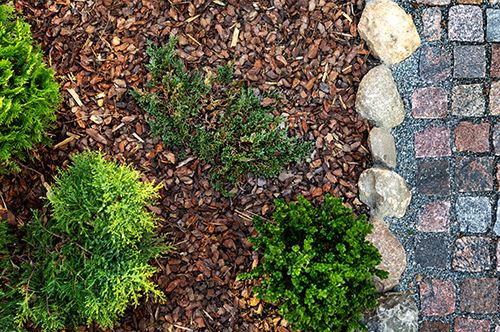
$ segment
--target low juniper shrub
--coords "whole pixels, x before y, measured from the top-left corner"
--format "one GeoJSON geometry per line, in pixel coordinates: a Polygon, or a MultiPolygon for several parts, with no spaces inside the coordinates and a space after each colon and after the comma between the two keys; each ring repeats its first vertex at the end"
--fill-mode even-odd
{"type": "Polygon", "coordinates": [[[365,329],[361,322],[363,311],[377,306],[376,290],[372,280],[374,275],[384,278],[388,273],[375,268],[381,261],[381,257],[377,249],[364,238],[373,230],[364,215],[356,217],[350,209],[344,206],[341,200],[327,194],[322,205],[314,206],[303,197],[299,197],[297,202],[287,204],[281,200],[275,201],[276,209],[271,221],[265,221],[261,218],[255,218],[254,225],[259,235],[251,239],[255,249],[262,254],[262,262],[250,272],[239,276],[240,280],[260,278],[260,285],[253,290],[259,299],[278,305],[280,312],[293,328],[299,330],[324,332],[328,331],[345,332],[365,329]]]}
{"type": "Polygon", "coordinates": [[[29,25],[16,15],[13,7],[8,5],[0,5],[0,174],[18,170],[18,161],[26,157],[26,152],[37,144],[47,142],[46,130],[55,120],[55,113],[61,102],[58,83],[54,80],[54,72],[45,65],[42,52],[34,43],[29,25]]]}
{"type": "MultiPolygon", "coordinates": [[[[146,53],[150,56],[150,62],[147,66],[153,79],[147,84],[147,92],[137,92],[133,93],[142,108],[150,115],[149,122],[153,134],[163,139],[168,147],[176,149],[181,156],[192,152],[204,163],[211,165],[209,175],[214,187],[226,196],[248,173],[267,178],[277,175],[285,164],[303,159],[311,149],[311,144],[300,141],[296,138],[288,138],[283,117],[273,115],[274,106],[265,106],[252,89],[241,82],[234,79],[231,65],[220,67],[214,77],[204,77],[196,72],[187,72],[176,51],[176,39],[172,37],[166,46],[160,47],[150,43],[146,53]]],[[[277,101],[273,94],[267,94],[268,99],[272,101],[271,105],[277,101]]]]}
{"type": "Polygon", "coordinates": [[[140,174],[129,167],[104,160],[100,153],[86,152],[74,157],[72,165],[60,173],[47,196],[51,214],[50,218],[38,213],[32,222],[26,225],[25,250],[29,253],[15,275],[17,296],[11,296],[6,303],[16,305],[14,321],[19,327],[28,325],[40,328],[44,331],[56,331],[94,322],[104,328],[112,328],[114,323],[124,312],[129,305],[138,305],[142,294],[151,294],[162,300],[165,296],[150,279],[157,269],[147,262],[171,248],[155,236],[157,217],[146,208],[158,198],[158,186],[140,180],[140,174]]]}

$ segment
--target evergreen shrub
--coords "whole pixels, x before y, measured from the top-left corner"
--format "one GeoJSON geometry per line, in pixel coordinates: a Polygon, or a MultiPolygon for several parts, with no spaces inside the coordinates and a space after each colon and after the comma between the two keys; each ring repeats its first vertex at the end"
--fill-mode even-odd
{"type": "Polygon", "coordinates": [[[253,290],[259,299],[278,305],[280,313],[289,321],[294,329],[324,332],[329,331],[344,332],[364,329],[361,319],[363,310],[375,307],[377,303],[376,291],[372,279],[374,275],[384,278],[388,273],[375,268],[381,261],[381,257],[377,249],[364,238],[372,231],[372,225],[367,223],[365,215],[356,217],[349,208],[345,207],[340,199],[327,195],[323,204],[316,207],[301,196],[296,203],[287,204],[280,199],[275,202],[276,208],[272,221],[268,222],[256,217],[254,224],[259,235],[251,239],[255,249],[263,253],[262,262],[250,272],[240,275],[240,279],[261,278],[261,284],[253,290]]]}
{"type": "Polygon", "coordinates": [[[129,304],[137,305],[142,294],[152,294],[161,300],[165,297],[150,279],[156,270],[147,262],[170,248],[154,235],[158,219],[147,208],[158,196],[158,187],[150,183],[140,181],[140,174],[129,167],[104,160],[100,153],[86,152],[74,157],[72,165],[60,173],[47,196],[52,215],[49,219],[39,214],[26,228],[26,249],[29,254],[20,270],[16,286],[19,296],[9,301],[17,304],[14,320],[18,326],[32,325],[46,331],[54,331],[94,322],[105,328],[112,328],[115,321],[121,316],[129,304]]]}
{"type": "MultiPolygon", "coordinates": [[[[149,122],[153,134],[162,138],[168,147],[178,149],[181,155],[190,150],[204,163],[211,165],[209,175],[213,185],[225,195],[248,173],[267,178],[277,175],[286,163],[304,158],[312,145],[288,137],[283,117],[272,115],[274,107],[263,105],[261,98],[242,82],[234,80],[231,66],[219,67],[214,77],[204,77],[196,72],[187,73],[182,62],[177,55],[175,38],[171,38],[166,46],[160,47],[150,43],[147,52],[151,60],[147,67],[153,79],[147,84],[148,92],[144,93],[138,92],[133,93],[142,108],[151,115],[149,122]]],[[[273,93],[266,96],[275,102],[277,98],[273,93]]]]}
{"type": "Polygon", "coordinates": [[[30,26],[17,16],[13,7],[8,5],[0,5],[0,173],[9,172],[18,168],[16,159],[24,159],[27,151],[37,144],[46,142],[47,138],[45,133],[50,124],[55,121],[55,113],[61,102],[58,83],[54,80],[54,72],[45,65],[41,51],[34,43],[30,30],[30,26]]]}

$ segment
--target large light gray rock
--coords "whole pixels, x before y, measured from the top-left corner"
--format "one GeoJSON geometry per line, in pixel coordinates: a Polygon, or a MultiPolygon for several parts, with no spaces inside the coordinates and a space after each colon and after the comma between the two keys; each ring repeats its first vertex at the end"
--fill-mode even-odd
{"type": "Polygon", "coordinates": [[[373,54],[382,60],[385,64],[393,64],[401,62],[412,54],[420,45],[421,41],[411,15],[407,14],[403,9],[394,2],[389,0],[374,0],[367,4],[362,14],[358,27],[359,34],[367,43],[373,54]]]}
{"type": "Polygon", "coordinates": [[[372,233],[369,234],[366,239],[372,243],[379,251],[382,257],[381,264],[377,267],[390,273],[387,279],[381,279],[377,277],[374,277],[374,282],[378,292],[385,292],[390,290],[399,284],[400,279],[406,268],[406,253],[404,248],[396,237],[392,233],[382,219],[376,218],[371,218],[370,222],[374,227],[372,233]]]}
{"type": "Polygon", "coordinates": [[[391,169],[396,167],[396,150],[394,138],[389,131],[383,128],[374,127],[369,133],[368,142],[369,148],[371,152],[373,160],[376,164],[380,164],[391,169]]]}
{"type": "Polygon", "coordinates": [[[356,98],[356,109],[359,114],[379,127],[386,128],[390,128],[395,127],[402,123],[404,119],[404,105],[396,86],[391,70],[386,65],[380,65],[370,70],[363,78],[359,86],[356,98]]]}
{"type": "Polygon", "coordinates": [[[393,171],[380,168],[371,168],[364,171],[361,175],[358,182],[360,200],[368,206],[373,217],[382,218],[387,216],[392,217],[402,218],[405,214],[412,196],[404,179],[399,175],[393,171]]]}
{"type": "Polygon", "coordinates": [[[413,298],[409,294],[397,293],[390,293],[383,296],[379,300],[379,307],[371,313],[365,316],[365,324],[370,332],[418,332],[418,308],[413,298]]]}

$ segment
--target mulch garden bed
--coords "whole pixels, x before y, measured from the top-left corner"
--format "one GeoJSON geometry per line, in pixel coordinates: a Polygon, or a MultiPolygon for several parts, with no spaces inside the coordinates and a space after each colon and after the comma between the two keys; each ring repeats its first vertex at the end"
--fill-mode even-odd
{"type": "Polygon", "coordinates": [[[90,148],[102,150],[115,159],[132,164],[149,180],[164,183],[159,206],[150,208],[164,219],[161,232],[167,233],[177,250],[156,262],[161,271],[155,278],[169,299],[163,304],[145,301],[139,308],[128,311],[117,331],[289,331],[272,306],[264,304],[253,298],[250,283],[236,282],[236,276],[259,262],[247,239],[253,232],[252,215],[271,216],[273,199],[279,196],[291,201],[298,195],[320,201],[326,192],[343,198],[358,213],[365,212],[357,197],[357,178],[370,161],[366,143],[369,126],[353,110],[356,90],[361,79],[371,66],[366,47],[357,36],[356,26],[362,9],[362,1],[290,0],[241,1],[237,0],[53,0],[49,1],[17,0],[15,5],[28,19],[35,38],[41,45],[61,84],[64,101],[58,116],[57,126],[50,132],[54,146],[35,150],[32,161],[25,164],[19,174],[0,177],[1,204],[9,210],[9,222],[19,225],[28,222],[33,208],[41,208],[44,196],[58,168],[66,165],[70,154],[90,148]],[[306,162],[288,166],[277,179],[267,180],[250,177],[230,200],[211,189],[206,173],[207,167],[192,157],[182,160],[158,139],[150,136],[144,114],[129,93],[133,89],[143,87],[147,79],[145,45],[147,40],[164,45],[171,34],[178,37],[180,55],[191,69],[215,72],[217,66],[234,60],[236,77],[263,91],[277,90],[284,98],[277,112],[288,119],[291,134],[316,143],[314,151],[306,162]]]}

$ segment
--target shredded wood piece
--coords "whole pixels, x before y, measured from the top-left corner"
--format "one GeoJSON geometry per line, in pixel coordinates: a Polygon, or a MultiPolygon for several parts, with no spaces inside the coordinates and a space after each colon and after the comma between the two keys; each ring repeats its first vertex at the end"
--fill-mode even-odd
{"type": "Polygon", "coordinates": [[[199,13],[198,15],[196,15],[185,20],[186,23],[189,23],[197,19],[200,15],[199,13]]]}
{"type": "Polygon", "coordinates": [[[132,135],[138,140],[142,143],[146,142],[138,135],[138,134],[134,132],[132,135]]]}
{"type": "Polygon", "coordinates": [[[233,48],[237,46],[239,35],[240,30],[239,29],[237,26],[235,26],[233,32],[231,44],[231,48],[232,46],[233,48]]]}
{"type": "Polygon", "coordinates": [[[75,90],[71,88],[67,88],[68,93],[70,93],[70,94],[73,98],[79,107],[83,106],[83,104],[81,100],[75,90]]]}
{"type": "Polygon", "coordinates": [[[80,136],[78,135],[71,134],[71,135],[62,141],[53,146],[54,149],[58,149],[62,147],[75,140],[80,138],[80,136]]]}

